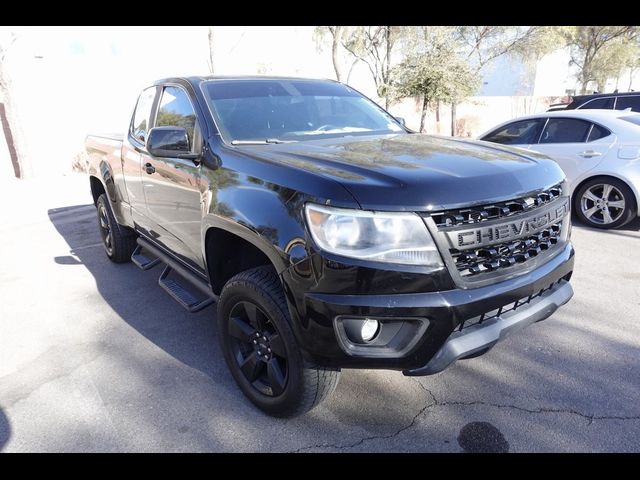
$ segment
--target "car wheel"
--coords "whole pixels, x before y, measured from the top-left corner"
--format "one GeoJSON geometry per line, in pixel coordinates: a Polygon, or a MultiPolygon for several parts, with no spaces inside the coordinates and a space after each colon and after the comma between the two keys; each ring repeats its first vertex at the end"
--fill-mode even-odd
{"type": "Polygon", "coordinates": [[[241,273],[230,279],[222,290],[218,305],[218,326],[219,338],[225,359],[235,380],[246,397],[260,409],[271,415],[282,417],[291,417],[305,413],[313,408],[332,393],[337,385],[340,374],[340,370],[320,367],[310,364],[304,360],[291,328],[288,308],[280,281],[274,270],[269,267],[259,267],[241,273]]]}
{"type": "Polygon", "coordinates": [[[106,253],[109,259],[116,263],[125,263],[131,261],[131,256],[136,246],[136,235],[125,227],[119,225],[115,219],[106,194],[101,194],[96,203],[98,216],[99,230],[106,253]]]}
{"type": "Polygon", "coordinates": [[[578,189],[574,196],[574,210],[579,220],[591,227],[606,229],[620,227],[632,220],[636,215],[636,202],[632,190],[623,182],[614,178],[598,177],[589,180],[578,189]]]}

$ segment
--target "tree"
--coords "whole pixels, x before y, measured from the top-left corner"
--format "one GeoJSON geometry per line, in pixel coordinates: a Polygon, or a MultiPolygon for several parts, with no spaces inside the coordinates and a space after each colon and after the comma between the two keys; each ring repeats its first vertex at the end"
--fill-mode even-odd
{"type": "MultiPolygon", "coordinates": [[[[323,51],[324,41],[328,34],[330,36],[332,61],[337,81],[349,83],[352,72],[356,65],[361,61],[359,57],[354,56],[345,46],[350,40],[355,29],[362,27],[338,26],[317,26],[314,30],[314,38],[319,52],[323,51]],[[347,72],[346,79],[344,74],[345,70],[345,62],[349,67],[347,72]]],[[[356,50],[361,51],[358,47],[356,50]]]]}
{"type": "Polygon", "coordinates": [[[471,68],[465,60],[457,54],[445,35],[437,35],[430,37],[425,33],[426,43],[415,50],[397,66],[393,69],[390,93],[393,98],[401,98],[411,96],[422,96],[422,103],[420,127],[420,132],[424,132],[426,115],[429,104],[435,101],[448,102],[455,104],[474,94],[479,85],[480,79],[478,72],[471,68]]]}
{"type": "MultiPolygon", "coordinates": [[[[454,28],[452,36],[457,45],[460,53],[466,56],[478,75],[492,62],[503,55],[513,55],[524,61],[537,61],[543,56],[566,45],[565,35],[570,27],[531,26],[462,26],[454,28]]],[[[456,103],[451,103],[451,136],[455,135],[456,115],[456,103]]]]}
{"type": "Polygon", "coordinates": [[[564,35],[571,52],[571,63],[578,68],[577,79],[581,87],[581,92],[585,94],[590,82],[595,82],[599,91],[604,88],[606,80],[621,70],[627,60],[621,52],[628,48],[632,48],[633,42],[640,32],[640,28],[636,26],[576,26],[567,31],[564,35]]]}
{"type": "Polygon", "coordinates": [[[341,61],[339,53],[341,46],[341,42],[345,27],[341,26],[317,26],[314,31],[314,35],[319,49],[321,49],[321,43],[326,33],[330,33],[332,46],[331,50],[332,56],[332,61],[337,80],[342,82],[343,80],[341,61]]]}
{"type": "Polygon", "coordinates": [[[627,92],[631,90],[635,73],[640,67],[640,45],[638,45],[640,42],[636,41],[636,46],[634,54],[630,57],[626,65],[629,70],[629,83],[627,88],[627,92]]]}
{"type": "Polygon", "coordinates": [[[366,64],[372,76],[379,97],[385,98],[385,108],[389,108],[390,97],[387,93],[390,82],[393,49],[403,32],[404,28],[395,26],[363,26],[355,29],[348,34],[342,44],[353,56],[366,64]]]}
{"type": "Polygon", "coordinates": [[[509,54],[514,54],[524,59],[537,60],[544,55],[564,45],[563,33],[567,27],[527,26],[461,26],[454,29],[454,38],[459,42],[460,48],[477,70],[481,70],[497,58],[509,54]]]}
{"type": "Polygon", "coordinates": [[[212,75],[214,74],[214,36],[213,27],[209,25],[208,30],[208,50],[209,54],[208,59],[208,64],[209,70],[212,75]]]}
{"type": "Polygon", "coordinates": [[[3,129],[13,167],[14,173],[17,178],[24,178],[29,176],[31,172],[30,169],[29,157],[27,153],[26,142],[18,118],[12,95],[11,80],[7,66],[8,54],[17,39],[16,35],[11,33],[7,39],[0,39],[0,94],[2,103],[0,105],[0,119],[3,129]]]}

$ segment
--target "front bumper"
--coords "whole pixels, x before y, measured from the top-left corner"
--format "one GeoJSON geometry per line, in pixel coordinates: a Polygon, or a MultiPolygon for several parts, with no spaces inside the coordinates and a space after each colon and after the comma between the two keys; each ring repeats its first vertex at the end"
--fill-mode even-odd
{"type": "Polygon", "coordinates": [[[521,329],[531,324],[545,319],[552,315],[558,308],[568,302],[573,295],[573,290],[569,282],[561,279],[555,286],[547,290],[520,310],[513,310],[505,314],[493,318],[483,323],[474,325],[462,331],[453,333],[446,342],[428,363],[423,367],[402,371],[406,376],[419,376],[435,374],[442,371],[458,359],[468,357],[480,352],[484,353],[508,335],[521,329]]]}
{"type": "MultiPolygon", "coordinates": [[[[309,292],[303,293],[298,302],[290,302],[295,334],[306,359],[320,365],[337,368],[373,368],[401,370],[410,375],[425,375],[441,371],[457,359],[474,354],[491,347],[510,333],[532,323],[546,318],[572,297],[572,291],[568,282],[573,271],[574,249],[568,242],[558,254],[542,265],[517,277],[494,284],[476,288],[455,288],[432,292],[389,294],[334,294],[309,292]],[[396,352],[382,354],[372,349],[370,355],[364,349],[346,349],[336,326],[336,318],[365,316],[381,319],[415,319],[428,325],[418,330],[417,340],[411,343],[410,348],[398,348],[396,352]],[[504,307],[515,302],[521,303],[513,312],[502,314],[504,307]],[[487,319],[476,325],[466,326],[474,319],[484,314],[487,319]],[[497,316],[487,314],[498,311],[497,316]],[[458,333],[462,324],[466,327],[458,333]]],[[[290,287],[290,301],[300,290],[290,287]]]]}

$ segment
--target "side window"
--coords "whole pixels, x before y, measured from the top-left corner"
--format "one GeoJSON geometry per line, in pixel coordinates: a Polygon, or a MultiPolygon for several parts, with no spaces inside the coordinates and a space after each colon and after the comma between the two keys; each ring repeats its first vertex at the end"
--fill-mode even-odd
{"type": "Polygon", "coordinates": [[[148,128],[151,110],[155,96],[156,91],[156,87],[150,87],[142,91],[137,102],[136,107],[130,127],[130,134],[137,140],[145,144],[148,128]]]}
{"type": "Polygon", "coordinates": [[[188,135],[190,148],[193,148],[193,139],[196,122],[196,117],[195,112],[187,94],[184,90],[178,87],[170,86],[166,86],[163,91],[157,116],[155,126],[172,126],[185,128],[188,135]]]}
{"type": "Polygon", "coordinates": [[[499,128],[484,136],[481,140],[508,145],[530,144],[537,143],[537,141],[541,126],[541,119],[530,119],[521,121],[514,122],[499,128]]]}
{"type": "Polygon", "coordinates": [[[579,107],[579,109],[613,109],[614,97],[603,97],[601,98],[597,98],[589,101],[579,107]]]}
{"type": "Polygon", "coordinates": [[[630,108],[636,112],[640,112],[640,96],[636,95],[632,96],[622,96],[617,98],[616,107],[617,110],[624,110],[630,108]]]}
{"type": "Polygon", "coordinates": [[[591,123],[583,120],[570,118],[550,118],[542,134],[540,141],[541,144],[558,143],[572,143],[585,142],[587,134],[591,126],[591,123]]]}
{"type": "Polygon", "coordinates": [[[612,133],[609,130],[599,125],[595,124],[594,124],[592,129],[589,135],[587,142],[588,142],[594,141],[608,136],[612,133]]]}

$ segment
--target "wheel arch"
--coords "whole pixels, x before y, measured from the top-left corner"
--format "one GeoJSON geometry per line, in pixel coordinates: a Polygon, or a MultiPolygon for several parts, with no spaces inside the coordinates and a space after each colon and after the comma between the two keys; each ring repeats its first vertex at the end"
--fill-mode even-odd
{"type": "Polygon", "coordinates": [[[223,224],[209,225],[205,232],[203,245],[206,268],[210,283],[214,293],[219,294],[227,281],[236,274],[249,269],[265,265],[272,267],[282,283],[280,274],[287,266],[285,260],[279,255],[274,246],[246,227],[232,222],[224,222],[223,224]]]}
{"type": "Polygon", "coordinates": [[[97,201],[101,194],[106,193],[105,187],[102,181],[98,177],[94,175],[90,175],[89,179],[90,181],[90,187],[94,205],[97,205],[97,201]]]}

